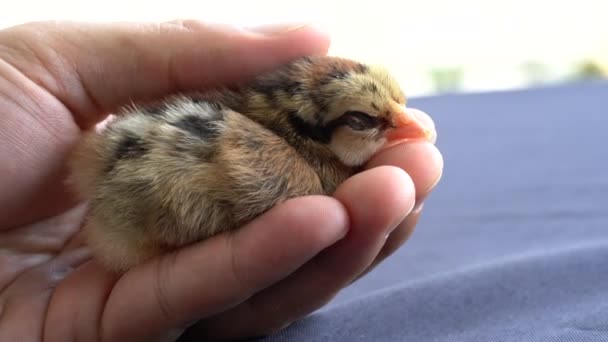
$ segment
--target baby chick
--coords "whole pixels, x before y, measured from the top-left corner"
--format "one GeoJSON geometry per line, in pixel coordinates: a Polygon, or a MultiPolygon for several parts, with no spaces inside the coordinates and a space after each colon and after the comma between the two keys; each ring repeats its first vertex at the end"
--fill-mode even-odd
{"type": "Polygon", "coordinates": [[[194,95],[175,95],[155,104],[126,107],[99,132],[87,132],[71,158],[71,182],[79,195],[89,202],[90,212],[84,228],[89,244],[100,263],[112,271],[122,272],[153,257],[171,250],[241,226],[281,202],[294,197],[315,194],[332,194],[339,184],[358,171],[369,158],[384,147],[404,139],[429,139],[429,131],[405,109],[406,99],[396,80],[384,68],[337,57],[305,57],[289,63],[258,77],[248,84],[234,89],[222,89],[194,95]]]}

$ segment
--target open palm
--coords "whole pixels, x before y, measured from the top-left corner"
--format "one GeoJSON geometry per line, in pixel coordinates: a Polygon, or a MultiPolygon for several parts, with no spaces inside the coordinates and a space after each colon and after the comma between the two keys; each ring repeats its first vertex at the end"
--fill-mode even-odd
{"type": "MultiPolygon", "coordinates": [[[[246,31],[189,21],[156,24],[32,23],[0,31],[0,336],[0,340],[99,341],[172,340],[197,321],[189,333],[207,337],[242,337],[273,332],[327,303],[341,289],[365,273],[405,242],[417,222],[423,201],[439,179],[443,165],[440,153],[432,144],[419,142],[396,146],[373,158],[367,170],[344,182],[333,197],[313,196],[293,199],[269,211],[234,234],[221,235],[154,260],[117,277],[96,265],[79,233],[87,205],[76,202],[63,183],[66,175],[65,158],[84,130],[92,128],[120,106],[136,101],[151,99],[181,90],[202,90],[216,85],[236,83],[298,56],[327,53],[329,37],[307,26],[288,30],[275,27],[246,31]]],[[[430,118],[419,111],[420,117],[432,126],[430,118]]]]}

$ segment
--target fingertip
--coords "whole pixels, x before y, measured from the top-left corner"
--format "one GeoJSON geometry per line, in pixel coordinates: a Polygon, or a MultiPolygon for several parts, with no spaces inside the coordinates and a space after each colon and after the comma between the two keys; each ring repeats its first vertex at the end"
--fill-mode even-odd
{"type": "MultiPolygon", "coordinates": [[[[252,46],[251,52],[263,58],[252,64],[257,66],[248,68],[252,70],[257,69],[257,74],[300,57],[307,56],[319,56],[327,54],[330,46],[330,38],[327,33],[311,25],[302,25],[290,28],[286,28],[282,31],[272,34],[267,33],[253,38],[244,34],[243,43],[252,46]]],[[[251,58],[257,58],[253,55],[251,58]]]]}
{"type": "Polygon", "coordinates": [[[176,24],[180,27],[186,28],[191,32],[215,32],[218,36],[224,39],[243,38],[246,40],[260,40],[269,42],[273,44],[280,44],[283,48],[283,53],[289,54],[289,49],[284,49],[292,47],[303,51],[301,54],[307,55],[326,54],[329,48],[330,42],[330,36],[328,32],[316,25],[308,23],[289,23],[262,25],[253,27],[238,27],[225,24],[209,23],[193,20],[176,20],[169,23],[176,24]]]}
{"type": "Polygon", "coordinates": [[[434,130],[435,130],[436,127],[434,121],[430,115],[423,111],[419,109],[415,108],[408,108],[408,111],[414,115],[418,119],[428,127],[434,130]]]}
{"type": "Polygon", "coordinates": [[[317,26],[311,25],[306,25],[290,31],[286,34],[287,38],[301,41],[304,46],[308,46],[311,55],[323,55],[327,54],[331,43],[331,36],[327,31],[317,26]]]}
{"type": "Polygon", "coordinates": [[[259,26],[249,29],[250,32],[263,35],[270,38],[285,38],[291,40],[306,42],[312,46],[311,54],[326,54],[329,48],[331,37],[328,31],[319,26],[305,23],[294,23],[290,24],[283,24],[259,26]]]}
{"type": "Polygon", "coordinates": [[[342,202],[349,212],[352,224],[380,229],[388,233],[402,221],[412,209],[415,203],[416,192],[413,180],[403,169],[392,166],[379,166],[353,176],[347,180],[339,187],[334,196],[342,202]]]}
{"type": "Polygon", "coordinates": [[[395,166],[404,170],[411,178],[415,186],[417,198],[426,197],[435,187],[442,177],[444,164],[443,157],[438,148],[433,143],[418,141],[415,141],[401,144],[388,148],[372,158],[366,167],[373,168],[383,165],[388,165],[395,166]]]}
{"type": "Polygon", "coordinates": [[[437,139],[437,133],[435,123],[431,116],[425,112],[416,108],[409,108],[406,110],[412,114],[427,128],[431,131],[432,135],[430,139],[428,140],[432,143],[435,144],[437,139]]]}
{"type": "Polygon", "coordinates": [[[240,274],[239,278],[242,282],[247,284],[251,293],[266,287],[290,274],[320,252],[345,236],[349,228],[349,220],[348,211],[341,202],[333,198],[325,196],[306,196],[291,199],[277,205],[265,213],[259,216],[236,231],[216,237],[221,240],[224,235],[230,242],[230,246],[235,272],[240,274]]]}

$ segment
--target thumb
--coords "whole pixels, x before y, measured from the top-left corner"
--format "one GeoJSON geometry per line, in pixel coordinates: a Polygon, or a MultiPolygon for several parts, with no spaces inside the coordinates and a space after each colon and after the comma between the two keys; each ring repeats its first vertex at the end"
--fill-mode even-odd
{"type": "Polygon", "coordinates": [[[68,107],[81,127],[89,126],[101,120],[104,114],[132,101],[149,100],[176,91],[201,90],[208,87],[239,82],[291,59],[304,55],[325,54],[329,46],[329,37],[311,27],[302,25],[265,27],[258,30],[243,30],[226,26],[205,24],[197,21],[172,21],[174,22],[137,24],[131,23],[94,24],[65,22],[55,23],[44,22],[27,24],[2,31],[0,35],[2,42],[13,46],[19,53],[5,56],[9,63],[31,79],[36,80],[48,91],[68,107]]]}

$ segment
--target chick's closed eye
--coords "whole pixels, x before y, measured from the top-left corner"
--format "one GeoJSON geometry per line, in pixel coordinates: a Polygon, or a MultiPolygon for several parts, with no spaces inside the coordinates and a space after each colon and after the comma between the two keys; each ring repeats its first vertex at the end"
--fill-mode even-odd
{"type": "Polygon", "coordinates": [[[235,89],[218,89],[203,93],[174,95],[154,104],[125,107],[101,132],[88,131],[70,159],[71,180],[75,190],[90,203],[89,216],[84,231],[97,259],[110,270],[124,271],[163,253],[239,227],[287,199],[305,195],[333,193],[339,184],[359,170],[362,165],[385,145],[396,139],[426,139],[424,127],[406,111],[404,94],[396,81],[386,69],[338,57],[305,57],[258,76],[248,84],[235,89]]]}
{"type": "Polygon", "coordinates": [[[347,125],[354,130],[359,131],[372,129],[380,127],[383,123],[383,120],[372,116],[363,112],[355,111],[349,111],[343,114],[344,119],[347,125]]]}

